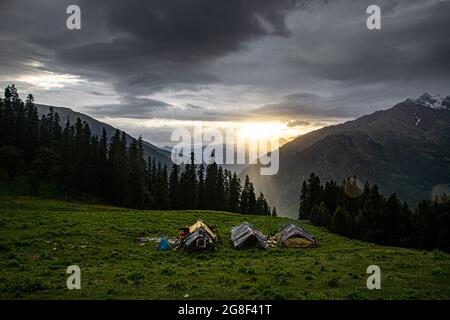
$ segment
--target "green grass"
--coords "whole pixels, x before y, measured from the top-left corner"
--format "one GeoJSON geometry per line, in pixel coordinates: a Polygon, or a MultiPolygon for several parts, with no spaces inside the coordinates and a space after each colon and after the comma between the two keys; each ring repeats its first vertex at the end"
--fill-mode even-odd
{"type": "Polygon", "coordinates": [[[249,221],[266,233],[272,233],[284,223],[293,221],[288,219],[238,215],[224,212],[190,211],[137,211],[105,206],[49,199],[46,193],[40,197],[18,196],[11,193],[0,193],[0,299],[7,299],[374,299],[450,299],[450,255],[439,252],[429,252],[381,246],[344,238],[306,224],[301,224],[319,239],[321,247],[313,249],[283,249],[234,251],[229,244],[230,227],[244,221],[249,221]],[[218,226],[223,242],[218,252],[190,254],[174,251],[156,251],[153,244],[137,245],[133,240],[140,235],[176,237],[179,227],[193,223],[197,218],[218,226]],[[367,290],[366,285],[366,267],[373,264],[380,266],[382,274],[382,290],[367,290]],[[76,264],[81,268],[81,290],[68,290],[66,286],[66,267],[76,264]]]}

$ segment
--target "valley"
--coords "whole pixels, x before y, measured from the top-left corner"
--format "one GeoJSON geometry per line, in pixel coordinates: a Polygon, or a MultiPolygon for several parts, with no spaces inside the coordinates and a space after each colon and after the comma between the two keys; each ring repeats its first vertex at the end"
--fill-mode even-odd
{"type": "Polygon", "coordinates": [[[0,269],[0,299],[236,299],[450,299],[450,255],[437,251],[424,251],[381,246],[338,236],[304,222],[285,218],[246,215],[209,211],[138,211],[102,205],[52,199],[50,188],[43,188],[37,197],[24,196],[18,183],[5,188],[5,183],[0,192],[0,269]],[[247,220],[267,234],[273,234],[285,223],[298,223],[321,242],[318,248],[306,249],[233,250],[229,242],[230,227],[247,220]],[[179,226],[188,225],[197,219],[201,219],[217,226],[223,242],[218,251],[211,253],[188,254],[176,251],[157,251],[153,244],[137,245],[133,239],[140,235],[177,237],[179,226]],[[381,290],[370,290],[366,288],[367,267],[374,264],[380,267],[382,275],[381,290]],[[81,290],[68,290],[66,286],[66,267],[77,264],[81,270],[81,290]]]}

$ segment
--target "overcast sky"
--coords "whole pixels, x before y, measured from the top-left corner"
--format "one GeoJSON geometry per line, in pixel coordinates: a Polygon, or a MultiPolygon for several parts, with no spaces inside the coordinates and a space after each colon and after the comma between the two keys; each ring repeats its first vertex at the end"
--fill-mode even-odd
{"type": "Polygon", "coordinates": [[[69,107],[110,123],[157,144],[166,144],[172,129],[196,121],[211,123],[234,123],[244,121],[278,121],[290,129],[297,128],[297,132],[345,120],[388,107],[408,97],[416,97],[424,92],[450,94],[450,0],[325,1],[263,0],[152,0],[143,1],[82,0],[0,0],[0,83],[3,87],[14,82],[22,95],[33,93],[38,103],[69,107]],[[366,29],[366,8],[371,4],[378,4],[382,11],[382,30],[366,29]],[[66,25],[66,7],[75,3],[81,7],[81,30],[67,30],[66,25]]]}

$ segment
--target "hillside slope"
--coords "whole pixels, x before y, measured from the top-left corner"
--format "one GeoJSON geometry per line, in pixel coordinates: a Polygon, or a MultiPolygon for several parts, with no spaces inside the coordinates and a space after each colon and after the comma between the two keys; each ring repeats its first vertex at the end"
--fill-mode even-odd
{"type": "Polygon", "coordinates": [[[189,211],[136,211],[107,206],[95,205],[33,197],[0,194],[0,299],[252,299],[450,299],[450,255],[435,251],[431,252],[380,246],[344,238],[306,224],[301,224],[320,241],[321,247],[313,249],[282,249],[235,251],[229,246],[229,235],[231,227],[243,221],[249,221],[266,233],[274,233],[283,223],[298,222],[287,219],[258,216],[245,216],[223,212],[189,211]],[[138,245],[133,240],[139,235],[176,237],[180,227],[194,223],[198,218],[218,227],[223,243],[216,253],[187,254],[176,251],[156,251],[153,244],[138,245]],[[382,273],[382,290],[368,290],[366,286],[366,268],[373,264],[380,266],[382,273]],[[71,265],[78,265],[81,269],[81,290],[68,290],[66,268],[71,265]]]}
{"type": "Polygon", "coordinates": [[[436,109],[425,106],[409,99],[390,109],[373,113],[343,124],[327,127],[307,134],[296,139],[280,148],[280,170],[276,176],[260,176],[258,166],[249,166],[242,172],[241,176],[248,174],[258,190],[262,191],[270,202],[277,206],[281,214],[293,217],[297,215],[300,184],[312,171],[325,181],[333,179],[340,182],[349,176],[356,175],[359,180],[379,185],[381,191],[386,194],[396,192],[400,198],[413,204],[425,198],[430,197],[436,188],[443,188],[450,183],[450,110],[436,109]]]}
{"type": "MultiPolygon", "coordinates": [[[[71,123],[75,122],[77,118],[87,122],[93,134],[100,136],[102,133],[103,128],[105,128],[108,137],[111,138],[114,134],[117,129],[110,125],[97,120],[87,115],[73,110],[69,108],[63,107],[53,107],[54,111],[58,113],[61,119],[60,124],[64,127],[68,119],[71,123]]],[[[170,152],[166,150],[159,148],[152,144],[148,142],[144,141],[143,145],[144,147],[144,154],[145,158],[149,157],[149,156],[160,162],[164,165],[164,164],[171,166],[170,152]]],[[[38,104],[37,105],[39,116],[45,115],[48,113],[51,106],[38,104]]],[[[127,134],[127,140],[128,144],[132,142],[133,137],[127,134]]]]}

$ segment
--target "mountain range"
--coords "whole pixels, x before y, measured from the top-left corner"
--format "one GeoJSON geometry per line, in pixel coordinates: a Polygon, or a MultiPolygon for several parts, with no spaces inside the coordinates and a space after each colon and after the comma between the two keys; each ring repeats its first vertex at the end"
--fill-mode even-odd
{"type": "Polygon", "coordinates": [[[355,176],[363,183],[368,180],[371,184],[378,184],[380,191],[387,195],[395,192],[403,200],[413,205],[424,199],[443,191],[448,192],[450,181],[450,96],[443,98],[425,94],[416,99],[408,99],[389,109],[375,112],[345,123],[323,128],[298,137],[280,148],[280,168],[278,174],[271,176],[261,176],[258,165],[249,166],[240,173],[241,178],[248,174],[257,191],[262,191],[270,203],[276,206],[280,215],[293,217],[297,215],[300,185],[313,172],[320,177],[322,181],[334,180],[340,182],[350,176],[355,176]]]}
{"type": "MultiPolygon", "coordinates": [[[[280,147],[280,166],[278,174],[271,176],[261,176],[259,165],[241,166],[229,169],[239,172],[242,180],[248,174],[257,191],[263,192],[267,200],[276,207],[280,215],[293,217],[297,215],[300,184],[313,172],[320,177],[322,181],[334,180],[340,182],[346,178],[355,175],[362,184],[366,181],[379,186],[380,191],[387,195],[395,192],[403,200],[413,204],[440,192],[448,192],[450,183],[450,96],[443,97],[437,95],[424,94],[416,99],[409,98],[389,109],[375,112],[341,124],[326,127],[298,137],[280,147]]],[[[87,122],[94,134],[101,135],[103,127],[110,139],[117,129],[87,115],[64,107],[52,107],[60,116],[62,126],[69,120],[72,124],[78,118],[87,122]]],[[[172,163],[170,157],[170,147],[160,148],[144,140],[144,157],[151,157],[170,167],[172,163]]],[[[50,105],[37,105],[39,114],[43,115],[49,113],[50,105]]],[[[128,144],[134,138],[126,133],[128,144]]]]}

